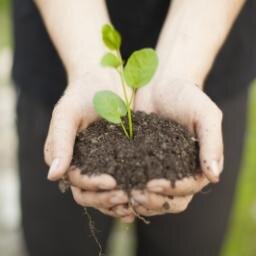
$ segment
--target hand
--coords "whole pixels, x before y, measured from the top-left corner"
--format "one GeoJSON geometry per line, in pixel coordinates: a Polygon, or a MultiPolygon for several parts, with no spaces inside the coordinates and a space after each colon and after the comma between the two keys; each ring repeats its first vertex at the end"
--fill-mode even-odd
{"type": "Polygon", "coordinates": [[[149,113],[154,112],[165,117],[172,119],[180,123],[186,127],[196,136],[199,141],[200,149],[200,162],[203,173],[195,178],[185,178],[176,182],[176,186],[172,187],[170,181],[163,179],[153,180],[148,183],[145,191],[132,191],[133,198],[139,205],[134,208],[139,214],[146,215],[154,215],[172,212],[179,212],[185,210],[192,198],[194,194],[200,191],[210,182],[218,182],[223,166],[223,147],[221,126],[222,120],[222,114],[220,110],[200,88],[187,81],[177,79],[169,80],[162,79],[159,81],[155,81],[149,86],[145,87],[138,91],[135,101],[135,109],[149,113]]]}
{"type": "Polygon", "coordinates": [[[89,177],[86,175],[81,175],[79,168],[68,171],[68,176],[69,180],[72,184],[71,189],[74,199],[76,203],[84,207],[92,207],[97,209],[104,214],[111,216],[115,218],[120,218],[122,222],[127,223],[131,223],[134,219],[134,215],[129,206],[129,199],[127,193],[121,190],[118,190],[114,187],[110,188],[109,185],[113,178],[107,174],[103,174],[99,176],[89,177]]]}
{"type": "Polygon", "coordinates": [[[107,175],[103,175],[95,177],[89,177],[85,175],[81,175],[79,170],[70,170],[70,164],[72,159],[74,142],[77,132],[82,129],[86,128],[89,124],[97,119],[97,115],[94,110],[93,105],[93,96],[97,91],[105,89],[111,90],[119,94],[121,89],[115,74],[109,71],[106,74],[103,70],[102,74],[97,73],[97,77],[88,74],[87,78],[70,83],[62,97],[57,104],[54,109],[46,142],[44,152],[46,162],[51,166],[47,178],[53,181],[62,178],[66,173],[72,185],[72,192],[75,199],[80,205],[94,207],[108,214],[117,217],[125,217],[130,214],[123,210],[123,206],[127,203],[127,196],[120,192],[115,190],[116,186],[116,182],[113,177],[107,175]]]}

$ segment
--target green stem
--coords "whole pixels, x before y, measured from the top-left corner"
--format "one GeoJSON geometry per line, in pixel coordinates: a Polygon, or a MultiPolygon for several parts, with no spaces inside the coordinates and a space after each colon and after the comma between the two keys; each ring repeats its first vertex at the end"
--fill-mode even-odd
{"type": "Polygon", "coordinates": [[[120,123],[123,130],[125,134],[128,138],[130,138],[128,133],[122,121],[122,119],[120,123]]]}
{"type": "Polygon", "coordinates": [[[132,104],[135,97],[136,89],[133,89],[132,91],[132,95],[130,99],[129,106],[129,108],[132,104]]]}
{"type": "Polygon", "coordinates": [[[130,137],[129,135],[131,141],[133,138],[133,127],[132,116],[130,107],[128,105],[128,117],[129,129],[130,137]]]}
{"type": "MultiPolygon", "coordinates": [[[[124,75],[124,71],[123,66],[122,64],[118,70],[118,72],[121,78],[121,80],[124,96],[126,104],[128,116],[129,132],[129,137],[131,141],[133,137],[133,129],[132,116],[130,106],[130,102],[129,102],[126,90],[126,85],[124,75]]],[[[117,54],[121,62],[123,62],[122,59],[120,51],[118,49],[117,54]]]]}
{"type": "MultiPolygon", "coordinates": [[[[123,65],[120,65],[120,67],[118,71],[119,75],[120,75],[121,79],[122,86],[125,100],[128,105],[129,101],[128,103],[128,97],[127,95],[125,81],[124,76],[124,72],[123,65]]],[[[120,51],[117,51],[117,54],[121,62],[123,62],[122,59],[120,51]]]]}

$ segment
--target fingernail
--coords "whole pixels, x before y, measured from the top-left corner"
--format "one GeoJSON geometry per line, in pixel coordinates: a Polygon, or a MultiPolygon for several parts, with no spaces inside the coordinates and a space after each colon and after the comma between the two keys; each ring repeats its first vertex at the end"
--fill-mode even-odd
{"type": "Polygon", "coordinates": [[[135,196],[134,195],[134,200],[141,204],[143,204],[147,202],[147,199],[145,195],[139,194],[135,196]]]}
{"type": "Polygon", "coordinates": [[[55,173],[59,166],[60,162],[60,160],[58,159],[54,159],[50,167],[48,174],[48,179],[50,179],[54,177],[55,175],[55,173]]]}
{"type": "Polygon", "coordinates": [[[214,175],[214,176],[219,177],[219,173],[220,175],[219,171],[219,167],[217,161],[213,160],[210,165],[210,168],[212,172],[214,175]]]}

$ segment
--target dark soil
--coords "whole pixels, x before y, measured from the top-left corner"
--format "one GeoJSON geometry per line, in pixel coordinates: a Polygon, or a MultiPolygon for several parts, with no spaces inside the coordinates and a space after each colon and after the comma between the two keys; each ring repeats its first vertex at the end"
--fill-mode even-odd
{"type": "Polygon", "coordinates": [[[132,188],[143,188],[149,180],[157,178],[165,178],[171,181],[174,187],[175,181],[185,177],[194,176],[200,172],[199,163],[199,149],[198,144],[188,130],[176,122],[164,119],[155,114],[148,115],[142,112],[137,112],[133,114],[134,130],[134,139],[131,141],[125,136],[120,126],[111,124],[103,120],[100,120],[93,123],[86,129],[79,133],[76,140],[73,159],[73,164],[81,169],[83,174],[96,175],[103,173],[112,175],[116,180],[119,187],[128,191],[132,188]]]}

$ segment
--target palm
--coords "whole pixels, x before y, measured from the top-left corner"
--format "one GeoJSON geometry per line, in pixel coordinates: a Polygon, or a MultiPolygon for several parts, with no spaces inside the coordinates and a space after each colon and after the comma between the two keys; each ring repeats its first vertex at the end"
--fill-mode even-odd
{"type": "MultiPolygon", "coordinates": [[[[148,199],[146,201],[145,208],[152,208],[155,202],[161,202],[161,197],[154,201],[155,196],[154,192],[162,195],[165,200],[169,200],[167,196],[178,196],[178,202],[182,202],[179,196],[187,196],[187,204],[191,201],[192,195],[198,192],[210,182],[208,181],[216,182],[218,178],[217,172],[221,172],[223,161],[223,151],[221,129],[221,113],[215,104],[196,86],[185,81],[177,80],[173,80],[168,83],[160,81],[158,84],[156,81],[152,85],[139,90],[135,99],[135,110],[144,111],[148,113],[153,112],[170,119],[177,121],[189,129],[199,141],[200,147],[200,157],[203,174],[195,180],[192,178],[186,178],[177,182],[175,188],[172,187],[169,181],[162,179],[150,181],[147,186],[148,199]],[[214,160],[218,165],[216,171],[216,164],[214,171],[211,164],[214,160]]],[[[134,197],[140,193],[139,191],[134,191],[134,197]]],[[[152,214],[159,214],[154,210],[152,214]]],[[[140,209],[144,213],[145,209],[140,209]]],[[[164,210],[161,209],[160,213],[164,210]]]]}

